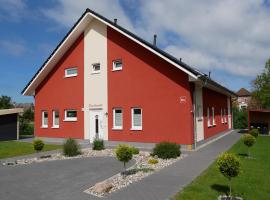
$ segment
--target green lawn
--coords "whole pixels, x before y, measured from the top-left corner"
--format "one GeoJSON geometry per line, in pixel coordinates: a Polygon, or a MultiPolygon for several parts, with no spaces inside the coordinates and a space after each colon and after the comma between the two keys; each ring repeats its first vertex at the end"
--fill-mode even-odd
{"type": "MultiPolygon", "coordinates": [[[[35,153],[35,152],[31,143],[14,141],[3,141],[5,142],[0,142],[0,159],[5,158],[11,157],[18,156],[35,153]]],[[[58,145],[53,145],[45,144],[43,152],[44,151],[48,151],[58,149],[62,147],[58,145]]]]}
{"type": "MultiPolygon", "coordinates": [[[[252,200],[256,199],[261,200],[266,199],[270,199],[270,137],[264,137],[262,136],[257,138],[256,144],[252,147],[251,151],[251,155],[255,159],[247,159],[246,156],[247,148],[243,145],[241,139],[229,150],[239,156],[241,160],[242,167],[241,174],[237,177],[233,179],[232,187],[232,191],[233,195],[238,195],[242,197],[246,200],[252,200]]],[[[216,163],[214,163],[182,191],[177,194],[173,199],[176,200],[197,200],[201,199],[206,200],[215,200],[221,194],[226,194],[228,191],[228,183],[226,179],[221,175],[216,166],[216,163]]]]}

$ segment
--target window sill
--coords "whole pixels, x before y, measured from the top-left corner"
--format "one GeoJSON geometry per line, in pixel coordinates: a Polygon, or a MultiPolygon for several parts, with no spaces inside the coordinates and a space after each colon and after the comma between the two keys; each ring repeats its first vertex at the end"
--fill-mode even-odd
{"type": "Polygon", "coordinates": [[[42,129],[47,129],[49,127],[47,126],[41,126],[42,129]]]}
{"type": "Polygon", "coordinates": [[[213,125],[208,125],[208,128],[211,128],[212,126],[213,125]]]}
{"type": "Polygon", "coordinates": [[[91,72],[91,74],[100,74],[102,72],[98,71],[96,72],[91,72]]]}
{"type": "Polygon", "coordinates": [[[60,127],[58,126],[53,126],[50,128],[54,129],[58,129],[60,127]]]}
{"type": "Polygon", "coordinates": [[[129,130],[133,131],[142,131],[142,128],[134,128],[134,127],[129,130]]]}
{"type": "Polygon", "coordinates": [[[123,128],[119,128],[113,127],[112,130],[123,130],[123,128]]]}
{"type": "Polygon", "coordinates": [[[78,120],[76,119],[65,119],[62,121],[67,122],[76,122],[78,120]]]}
{"type": "Polygon", "coordinates": [[[64,78],[70,78],[78,76],[79,75],[71,75],[67,76],[64,76],[64,78]]]}
{"type": "Polygon", "coordinates": [[[121,68],[117,69],[112,69],[112,72],[117,71],[121,71],[123,69],[121,68]]]}

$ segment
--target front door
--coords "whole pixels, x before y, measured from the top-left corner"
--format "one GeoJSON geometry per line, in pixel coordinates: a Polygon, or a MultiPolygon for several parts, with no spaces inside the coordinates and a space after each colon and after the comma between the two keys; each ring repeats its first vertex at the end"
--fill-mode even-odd
{"type": "Polygon", "coordinates": [[[90,110],[90,138],[104,139],[103,138],[103,114],[102,109],[97,109],[95,110],[90,110]]]}

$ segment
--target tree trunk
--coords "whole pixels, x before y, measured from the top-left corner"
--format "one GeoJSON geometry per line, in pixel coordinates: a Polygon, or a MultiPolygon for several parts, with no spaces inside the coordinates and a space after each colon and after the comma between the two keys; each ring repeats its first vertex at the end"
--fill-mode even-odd
{"type": "Polygon", "coordinates": [[[229,195],[231,200],[232,198],[232,197],[231,190],[232,192],[231,187],[231,177],[229,180],[229,195]]]}
{"type": "Polygon", "coordinates": [[[250,147],[248,147],[248,157],[250,160],[250,147]]]}

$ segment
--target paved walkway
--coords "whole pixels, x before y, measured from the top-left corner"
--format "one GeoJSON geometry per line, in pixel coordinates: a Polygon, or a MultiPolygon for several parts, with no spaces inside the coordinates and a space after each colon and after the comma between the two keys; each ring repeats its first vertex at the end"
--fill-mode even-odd
{"type": "Polygon", "coordinates": [[[218,140],[199,150],[189,153],[190,155],[182,160],[162,170],[158,173],[152,175],[148,177],[137,183],[131,185],[123,190],[120,191],[109,196],[107,199],[116,200],[164,200],[169,199],[203,172],[216,158],[220,153],[227,150],[240,138],[241,134],[240,134],[235,131],[233,133],[226,135],[218,140]]]}

